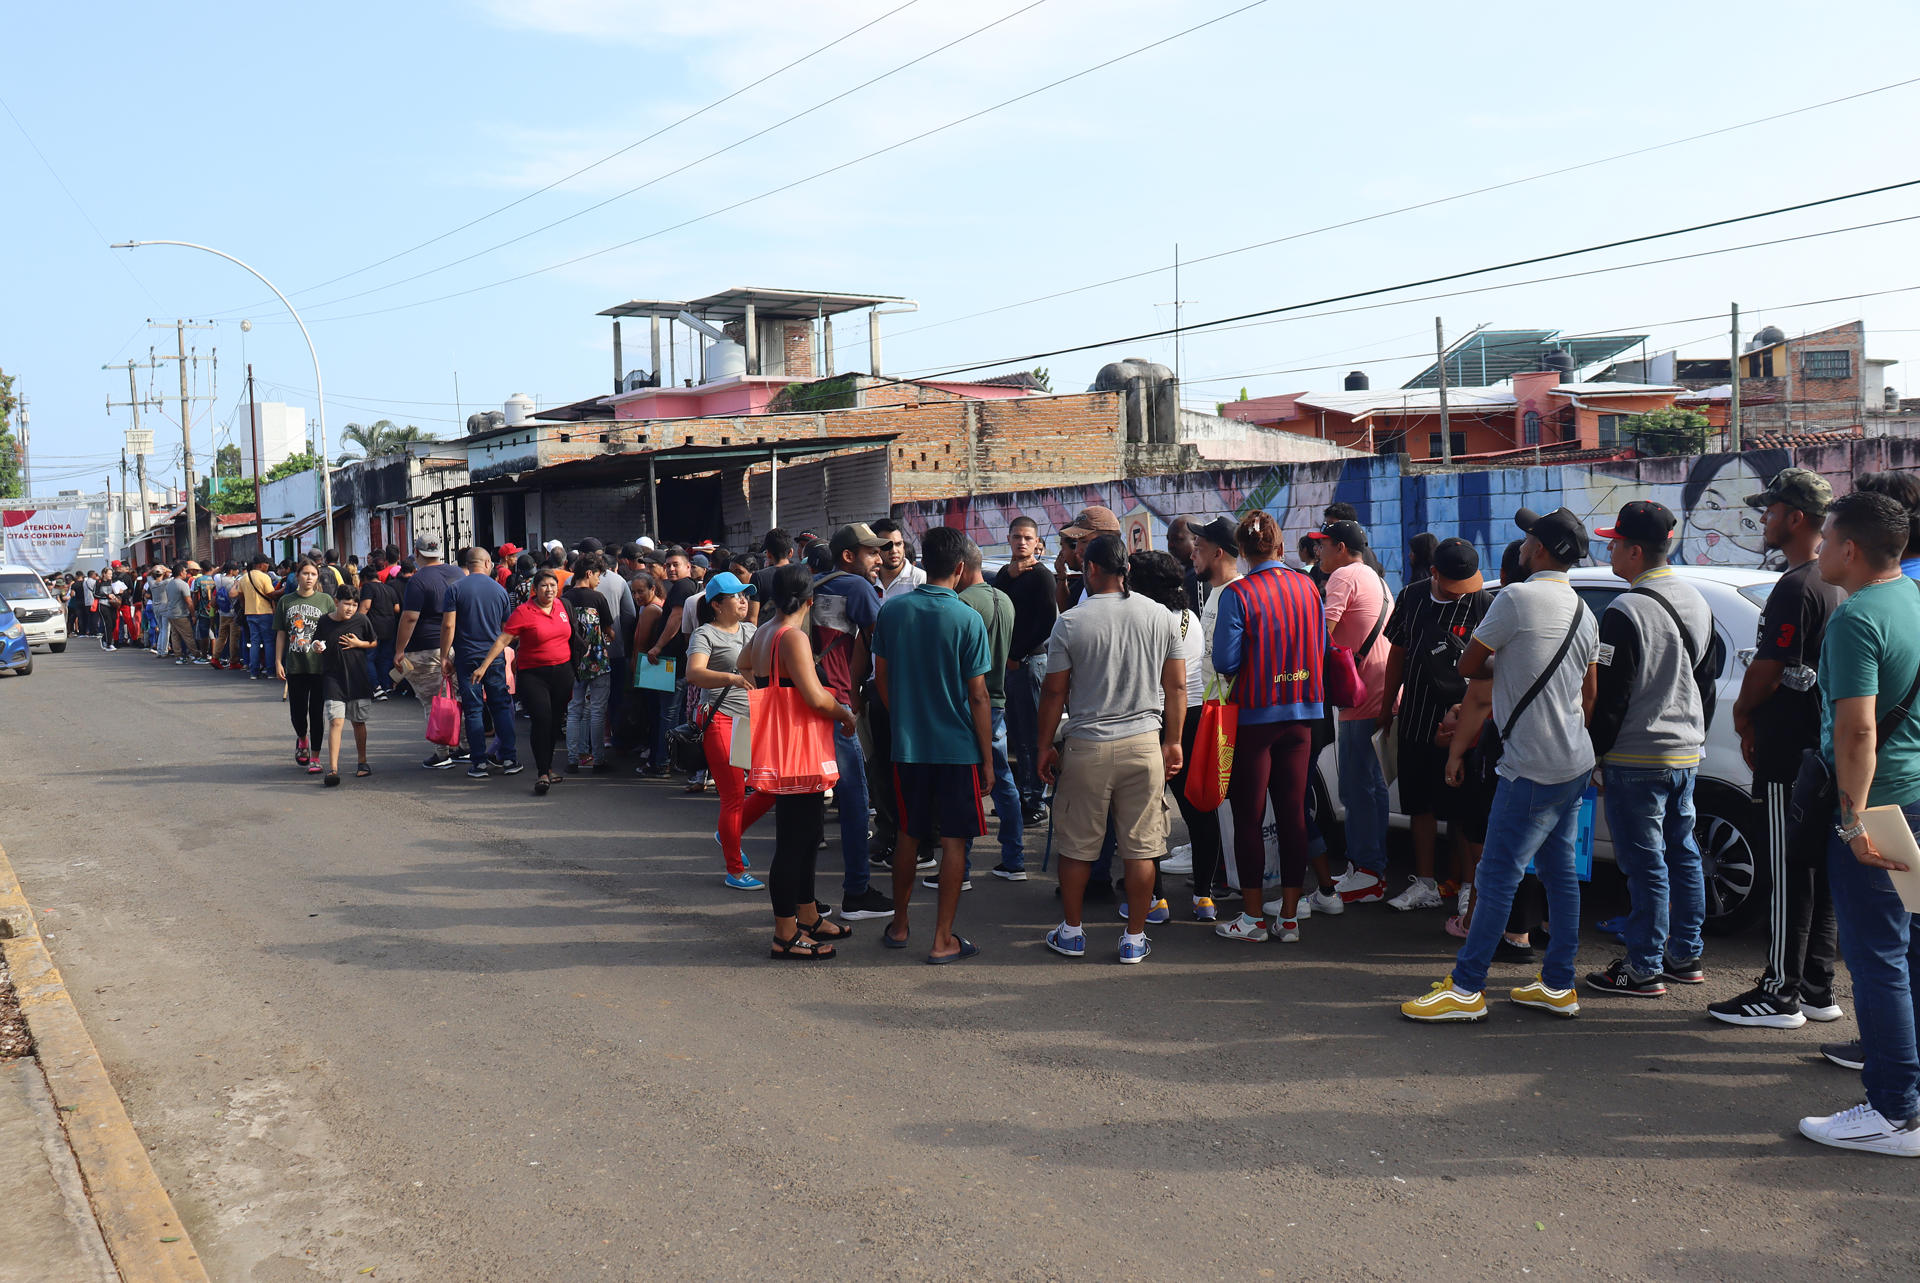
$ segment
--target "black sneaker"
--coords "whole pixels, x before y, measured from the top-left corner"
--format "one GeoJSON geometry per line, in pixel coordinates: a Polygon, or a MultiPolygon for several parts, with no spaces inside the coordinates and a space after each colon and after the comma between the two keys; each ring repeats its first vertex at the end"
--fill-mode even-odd
{"type": "MultiPolygon", "coordinates": [[[[921,887],[936,891],[940,889],[938,874],[921,879],[921,887]]],[[[960,888],[962,892],[973,890],[973,885],[969,877],[961,881],[960,888]]]]}
{"type": "Polygon", "coordinates": [[[1797,999],[1776,995],[1761,987],[1757,987],[1726,1001],[1709,1004],[1707,1010],[1713,1018],[1732,1025],[1785,1029],[1798,1029],[1807,1022],[1797,999]]]}
{"type": "Polygon", "coordinates": [[[938,870],[940,863],[939,857],[923,854],[918,859],[915,866],[915,871],[923,873],[938,870]]]}
{"type": "Polygon", "coordinates": [[[1691,985],[1704,983],[1705,976],[1701,958],[1695,957],[1690,959],[1680,960],[1668,959],[1664,961],[1660,978],[1668,982],[1691,985]]]}
{"type": "Polygon", "coordinates": [[[842,911],[842,920],[855,921],[893,916],[894,911],[892,899],[870,885],[866,890],[858,895],[848,897],[843,900],[842,911]]]}
{"type": "Polygon", "coordinates": [[[1643,977],[1634,973],[1625,958],[1616,960],[1603,971],[1590,973],[1585,977],[1585,983],[1591,988],[1601,992],[1647,998],[1661,997],[1667,994],[1667,988],[1659,976],[1643,977]]]}
{"type": "Polygon", "coordinates": [[[891,873],[892,869],[892,852],[876,853],[869,852],[869,859],[870,867],[876,871],[891,873]]]}
{"type": "Polygon", "coordinates": [[[1820,1048],[1821,1055],[1830,1062],[1845,1069],[1859,1071],[1864,1068],[1864,1055],[1862,1045],[1859,1041],[1844,1043],[1822,1044],[1820,1048]]]}
{"type": "Polygon", "coordinates": [[[1536,950],[1530,945],[1519,945],[1503,938],[1497,943],[1493,956],[1495,962],[1532,966],[1536,964],[1537,957],[1536,950]]]}
{"type": "Polygon", "coordinates": [[[1027,825],[1034,825],[1042,823],[1048,820],[1050,814],[1048,806],[1044,803],[1035,803],[1023,809],[1023,822],[1027,825]]]}
{"type": "Polygon", "coordinates": [[[1003,880],[1013,882],[1023,882],[1029,879],[1025,869],[1014,869],[1001,864],[993,867],[990,873],[1003,880]]]}
{"type": "Polygon", "coordinates": [[[522,772],[523,767],[518,759],[511,759],[503,761],[494,758],[493,764],[499,768],[504,775],[514,775],[522,772]]]}
{"type": "Polygon", "coordinates": [[[456,759],[450,756],[430,756],[422,761],[421,765],[426,769],[445,770],[450,769],[456,764],[456,759]]]}

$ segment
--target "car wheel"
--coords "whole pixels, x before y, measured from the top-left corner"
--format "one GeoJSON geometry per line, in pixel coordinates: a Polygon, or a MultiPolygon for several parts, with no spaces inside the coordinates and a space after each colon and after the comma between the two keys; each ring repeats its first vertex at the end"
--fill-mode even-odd
{"type": "Polygon", "coordinates": [[[49,652],[55,654],[64,653],[67,648],[67,643],[63,641],[62,642],[50,643],[48,647],[49,652]]]}
{"type": "Polygon", "coordinates": [[[31,675],[33,668],[31,652],[29,651],[26,662],[13,670],[16,675],[22,677],[31,675]]]}
{"type": "Polygon", "coordinates": [[[1319,833],[1326,845],[1328,857],[1337,860],[1345,854],[1344,826],[1336,818],[1330,795],[1317,764],[1310,769],[1306,801],[1306,815],[1310,831],[1319,833]]]}
{"type": "Polygon", "coordinates": [[[1705,931],[1717,935],[1734,934],[1753,924],[1766,911],[1770,893],[1769,876],[1764,859],[1764,846],[1759,837],[1759,806],[1728,786],[1710,785],[1696,789],[1694,835],[1702,856],[1706,898],[1705,931]]]}

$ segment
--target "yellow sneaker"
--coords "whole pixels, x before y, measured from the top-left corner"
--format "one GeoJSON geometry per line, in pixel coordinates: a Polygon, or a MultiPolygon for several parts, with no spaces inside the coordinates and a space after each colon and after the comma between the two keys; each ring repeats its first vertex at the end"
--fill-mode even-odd
{"type": "Polygon", "coordinates": [[[1580,1008],[1575,989],[1555,989],[1545,985],[1543,978],[1537,977],[1535,981],[1510,991],[1510,1000],[1518,1005],[1539,1009],[1564,1018],[1570,1018],[1578,1015],[1580,1008]]]}
{"type": "Polygon", "coordinates": [[[1465,994],[1453,988],[1451,976],[1434,983],[1429,993],[1401,1005],[1402,1014],[1409,1019],[1425,1022],[1477,1022],[1487,1018],[1487,1009],[1483,995],[1479,993],[1465,994]]]}

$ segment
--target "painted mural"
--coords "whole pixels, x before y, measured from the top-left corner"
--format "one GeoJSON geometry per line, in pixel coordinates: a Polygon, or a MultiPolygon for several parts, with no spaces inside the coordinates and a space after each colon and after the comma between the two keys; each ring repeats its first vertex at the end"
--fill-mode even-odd
{"type": "MultiPolygon", "coordinates": [[[[1679,520],[1676,559],[1687,564],[1760,567],[1764,559],[1757,514],[1743,502],[1783,466],[1807,467],[1826,476],[1838,494],[1847,492],[1855,475],[1876,470],[1920,468],[1920,440],[1878,438],[1795,449],[1463,472],[1404,472],[1399,458],[1353,459],[1144,477],[1093,485],[969,497],[902,505],[899,518],[917,540],[934,523],[962,528],[992,557],[1004,557],[1007,526],[1016,515],[1032,516],[1046,533],[1049,556],[1058,548],[1056,533],[1083,507],[1100,503],[1117,513],[1130,548],[1164,548],[1167,524],[1176,517],[1241,516],[1258,508],[1273,515],[1287,535],[1290,552],[1301,535],[1318,527],[1326,505],[1345,501],[1355,507],[1390,578],[1401,583],[1408,540],[1422,531],[1466,537],[1491,569],[1507,543],[1519,536],[1511,515],[1521,506],[1543,511],[1566,505],[1593,529],[1606,524],[1632,499],[1655,499],[1670,508],[1679,520]]],[[[1605,544],[1595,540],[1592,554],[1604,563],[1605,544]]]]}

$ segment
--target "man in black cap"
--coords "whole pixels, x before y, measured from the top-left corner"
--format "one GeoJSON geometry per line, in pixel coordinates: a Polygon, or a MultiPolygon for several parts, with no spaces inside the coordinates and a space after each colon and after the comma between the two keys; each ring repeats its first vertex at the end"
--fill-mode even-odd
{"type": "Polygon", "coordinates": [[[1609,542],[1610,568],[1633,587],[1610,602],[1600,623],[1598,680],[1590,727],[1594,754],[1605,774],[1604,801],[1616,862],[1629,884],[1631,905],[1625,928],[1627,955],[1585,978],[1590,989],[1639,997],[1662,997],[1669,983],[1701,984],[1702,929],[1706,912],[1704,871],[1693,833],[1693,790],[1713,710],[1720,657],[1710,608],[1698,590],[1675,575],[1668,562],[1674,515],[1657,501],[1628,502],[1612,527],[1594,532],[1609,542]]]}
{"type": "Polygon", "coordinates": [[[1770,884],[1769,945],[1765,970],[1753,990],[1708,1006],[1709,1015],[1728,1024],[1793,1029],[1811,1020],[1832,1022],[1844,1014],[1832,995],[1838,945],[1822,830],[1788,832],[1788,805],[1793,781],[1806,751],[1820,747],[1820,708],[1816,671],[1828,621],[1847,596],[1842,588],[1825,582],[1817,571],[1822,526],[1833,497],[1831,485],[1817,473],[1792,467],[1777,474],[1763,492],[1747,497],[1746,505],[1761,512],[1763,546],[1784,556],[1788,569],[1776,581],[1762,609],[1754,658],[1749,662],[1731,715],[1746,760],[1753,770],[1755,794],[1765,805],[1770,884]]]}
{"type": "Polygon", "coordinates": [[[1472,921],[1450,975],[1427,994],[1401,1005],[1404,1016],[1422,1022],[1484,1021],[1487,971],[1506,927],[1516,889],[1530,862],[1537,866],[1555,927],[1539,979],[1509,992],[1514,1003],[1570,1018],[1580,1011],[1574,984],[1577,932],[1564,925],[1579,922],[1579,884],[1574,865],[1579,808],[1595,762],[1585,718],[1594,698],[1599,641],[1596,622],[1575,594],[1566,571],[1586,555],[1588,538],[1581,520],[1564,508],[1541,517],[1522,509],[1515,521],[1527,535],[1520,554],[1528,579],[1503,588],[1476,629],[1458,670],[1468,681],[1492,673],[1493,720],[1504,747],[1484,848],[1477,870],[1472,921]]]}
{"type": "MultiPolygon", "coordinates": [[[[1201,639],[1200,657],[1203,693],[1212,688],[1217,675],[1212,664],[1213,639],[1222,600],[1222,590],[1240,577],[1236,524],[1225,516],[1216,516],[1205,523],[1192,526],[1195,569],[1203,576],[1205,587],[1200,615],[1201,639]]],[[[1193,906],[1195,921],[1217,922],[1217,907],[1213,898],[1222,857],[1222,837],[1217,811],[1201,811],[1186,802],[1183,787],[1176,789],[1176,798],[1188,827],[1192,856],[1193,906]]],[[[1191,763],[1200,718],[1192,716],[1183,723],[1183,750],[1186,762],[1191,763]]]]}
{"type": "Polygon", "coordinates": [[[1038,559],[1044,545],[1035,520],[1023,514],[1012,520],[1007,533],[1009,560],[994,576],[993,587],[1006,594],[1014,608],[1014,630],[1005,673],[1006,727],[1023,809],[1023,822],[1029,826],[1045,820],[1044,786],[1038,775],[1038,713],[1041,678],[1034,665],[1037,658],[1044,667],[1044,651],[1058,612],[1053,572],[1038,559]]]}
{"type": "MultiPolygon", "coordinates": [[[[1386,732],[1398,724],[1398,769],[1401,809],[1409,816],[1415,864],[1414,881],[1389,904],[1400,911],[1443,906],[1435,875],[1437,819],[1453,818],[1455,790],[1444,781],[1447,750],[1434,741],[1446,713],[1463,699],[1467,684],[1457,667],[1472,634],[1489,609],[1493,598],[1484,588],[1476,549],[1463,538],[1442,540],[1435,552],[1431,577],[1408,585],[1396,598],[1383,639],[1389,644],[1378,728],[1386,732]]],[[[1346,903],[1366,903],[1384,899],[1385,885],[1379,875],[1355,868],[1337,882],[1336,888],[1346,903]]],[[[1463,839],[1455,833],[1455,855],[1464,861],[1463,839]]]]}

